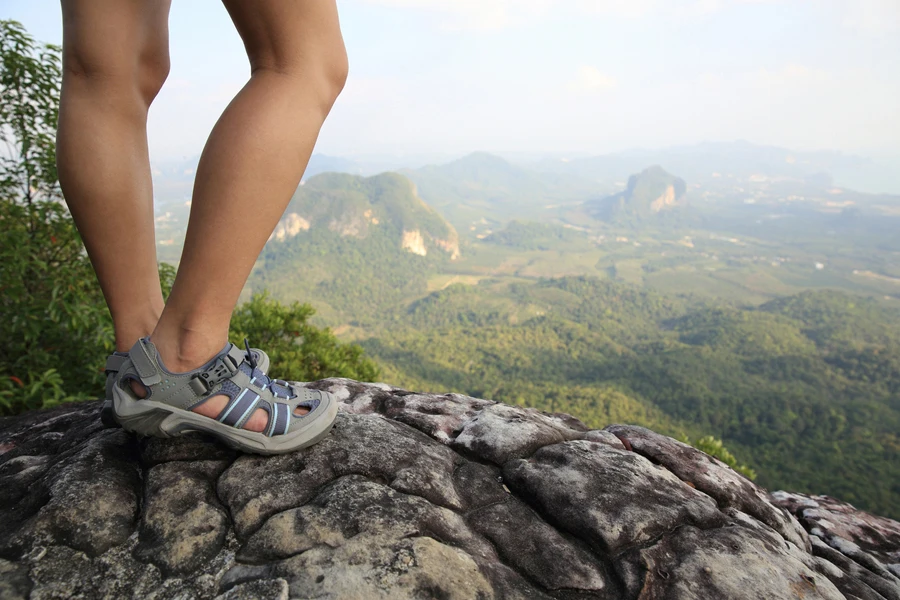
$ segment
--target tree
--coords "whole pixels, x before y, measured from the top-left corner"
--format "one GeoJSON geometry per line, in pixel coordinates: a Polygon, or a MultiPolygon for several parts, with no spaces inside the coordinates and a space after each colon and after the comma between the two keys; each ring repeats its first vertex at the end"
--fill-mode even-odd
{"type": "Polygon", "coordinates": [[[49,44],[38,45],[19,22],[3,19],[0,23],[0,139],[6,146],[6,156],[0,157],[0,182],[5,196],[16,192],[26,204],[42,199],[60,199],[56,167],[55,142],[61,80],[60,47],[49,44]]]}
{"type": "Polygon", "coordinates": [[[36,43],[19,22],[0,20],[0,138],[5,146],[0,157],[0,340],[0,412],[14,412],[92,396],[102,388],[104,355],[113,348],[112,324],[86,253],[62,198],[57,179],[55,145],[61,75],[59,46],[36,43]]]}
{"type": "Polygon", "coordinates": [[[329,377],[346,377],[362,381],[373,381],[380,375],[376,364],[363,355],[363,349],[357,345],[340,343],[329,329],[321,329],[310,325],[308,321],[316,311],[311,305],[295,302],[289,305],[284,305],[263,293],[253,295],[249,301],[239,306],[232,316],[230,334],[232,340],[248,339],[268,353],[272,362],[271,373],[282,380],[308,381],[329,377]]]}
{"type": "Polygon", "coordinates": [[[720,460],[739,473],[751,480],[756,480],[756,471],[746,465],[740,465],[735,457],[724,445],[722,441],[712,436],[704,436],[693,443],[688,439],[683,438],[682,441],[689,444],[711,456],[720,460]]]}

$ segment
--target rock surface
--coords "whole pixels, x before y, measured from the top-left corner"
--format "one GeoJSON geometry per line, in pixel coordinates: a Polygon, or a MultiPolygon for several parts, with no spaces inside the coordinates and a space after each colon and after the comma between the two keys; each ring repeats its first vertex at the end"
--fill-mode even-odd
{"type": "Polygon", "coordinates": [[[829,498],[765,492],[718,461],[684,444],[639,427],[616,425],[592,431],[568,415],[543,413],[454,394],[417,394],[385,385],[330,379],[305,385],[335,392],[343,406],[331,436],[311,448],[276,457],[243,456],[199,434],[166,440],[138,440],[120,430],[102,430],[94,402],[0,420],[0,598],[164,598],[278,599],[294,598],[587,599],[831,599],[900,600],[900,523],[868,515],[829,498]]]}

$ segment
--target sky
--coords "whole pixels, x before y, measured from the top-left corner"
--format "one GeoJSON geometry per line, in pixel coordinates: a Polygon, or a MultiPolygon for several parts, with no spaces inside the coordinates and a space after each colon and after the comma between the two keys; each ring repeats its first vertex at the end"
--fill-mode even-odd
{"type": "MultiPolygon", "coordinates": [[[[350,63],[349,81],[321,132],[315,151],[336,156],[431,154],[462,154],[470,151],[593,154],[715,141],[742,140],[800,150],[835,150],[900,161],[900,0],[339,0],[338,5],[350,63]]],[[[152,160],[177,160],[198,155],[216,118],[250,75],[243,47],[221,3],[214,0],[174,0],[170,17],[171,74],[152,108],[148,125],[152,160]]],[[[58,0],[0,0],[0,18],[19,19],[39,41],[62,43],[58,0]]]]}

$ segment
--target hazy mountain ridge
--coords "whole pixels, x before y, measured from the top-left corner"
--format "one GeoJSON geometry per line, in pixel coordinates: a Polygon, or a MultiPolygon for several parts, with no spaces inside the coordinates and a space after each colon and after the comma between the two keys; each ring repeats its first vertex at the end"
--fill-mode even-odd
{"type": "Polygon", "coordinates": [[[744,141],[731,142],[706,142],[698,144],[651,150],[636,150],[595,156],[566,159],[547,159],[530,163],[537,171],[578,175],[604,181],[623,181],[629,174],[637,172],[652,164],[660,164],[670,171],[693,182],[705,182],[719,178],[746,179],[755,176],[790,178],[800,180],[825,174],[838,185],[872,193],[900,193],[900,174],[894,169],[868,158],[834,151],[798,151],[780,147],[759,145],[744,141]]]}
{"type": "Polygon", "coordinates": [[[584,199],[601,193],[615,191],[611,185],[600,185],[576,174],[558,174],[537,171],[528,166],[519,166],[495,155],[483,152],[475,152],[448,163],[401,171],[417,184],[424,200],[438,210],[461,230],[474,228],[480,230],[479,224],[493,227],[514,219],[537,219],[546,213],[548,206],[567,203],[576,204],[584,199]]]}

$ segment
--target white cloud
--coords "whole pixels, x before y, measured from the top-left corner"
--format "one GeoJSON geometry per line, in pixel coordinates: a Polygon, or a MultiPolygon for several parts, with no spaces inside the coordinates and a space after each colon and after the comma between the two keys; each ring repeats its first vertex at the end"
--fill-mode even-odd
{"type": "Polygon", "coordinates": [[[658,94],[668,99],[666,105],[636,105],[632,110],[642,115],[655,114],[669,122],[668,130],[676,133],[675,139],[747,139],[793,148],[840,148],[851,151],[900,139],[900,122],[893,101],[900,92],[898,84],[866,69],[825,70],[796,63],[788,63],[774,69],[758,69],[729,73],[707,73],[691,79],[662,85],[658,94]]]}
{"type": "Polygon", "coordinates": [[[900,0],[853,0],[841,2],[845,5],[844,20],[844,25],[856,29],[871,33],[882,34],[900,31],[900,0]]]}
{"type": "Polygon", "coordinates": [[[568,91],[578,93],[604,91],[614,89],[617,85],[617,81],[613,78],[600,72],[597,68],[587,65],[579,67],[576,77],[568,86],[568,91]]]}

